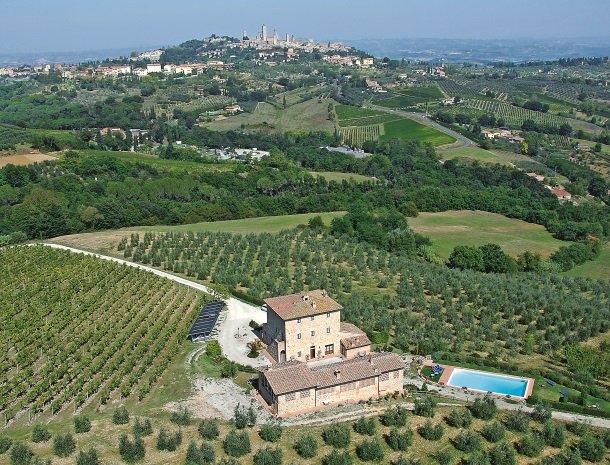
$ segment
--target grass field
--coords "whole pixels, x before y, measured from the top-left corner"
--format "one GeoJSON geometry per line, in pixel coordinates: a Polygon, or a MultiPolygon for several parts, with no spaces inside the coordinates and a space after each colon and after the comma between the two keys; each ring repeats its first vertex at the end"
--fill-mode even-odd
{"type": "Polygon", "coordinates": [[[354,119],[364,118],[368,117],[381,116],[385,115],[386,113],[380,111],[369,109],[348,105],[339,104],[335,106],[335,110],[337,117],[340,121],[354,119]]]}
{"type": "Polygon", "coordinates": [[[340,182],[344,180],[349,181],[353,181],[359,183],[366,181],[370,181],[376,178],[353,173],[331,172],[310,172],[311,175],[324,177],[328,181],[335,181],[340,182]]]}
{"type": "Polygon", "coordinates": [[[439,150],[439,154],[444,160],[453,159],[461,159],[471,161],[478,161],[482,163],[495,164],[500,164],[510,166],[514,166],[515,162],[522,161],[531,161],[531,159],[524,155],[498,150],[488,150],[473,146],[469,147],[446,150],[439,150]]]}
{"type": "Polygon", "coordinates": [[[237,233],[245,234],[250,233],[274,233],[286,229],[294,228],[299,225],[307,224],[310,219],[316,216],[321,216],[325,224],[330,224],[333,218],[344,215],[344,212],[332,212],[328,213],[316,213],[250,218],[235,220],[212,222],[205,222],[192,224],[172,226],[158,226],[138,227],[128,228],[127,230],[145,231],[174,232],[185,232],[189,231],[196,232],[211,231],[237,233]]]}
{"type": "Polygon", "coordinates": [[[610,280],[610,244],[607,244],[599,257],[592,261],[588,261],[582,265],[576,267],[564,274],[574,277],[583,277],[596,278],[610,280]]]}
{"type": "Polygon", "coordinates": [[[328,104],[334,102],[329,99],[314,98],[289,106],[285,109],[279,109],[266,102],[260,102],[253,113],[245,113],[210,123],[203,124],[210,129],[221,131],[237,130],[245,128],[266,132],[277,132],[311,130],[324,130],[332,133],[335,127],[328,117],[328,104]]]}
{"type": "Polygon", "coordinates": [[[455,142],[454,138],[435,129],[424,125],[409,119],[401,119],[401,120],[389,122],[384,124],[385,128],[385,134],[381,136],[381,140],[401,139],[407,141],[415,140],[423,142],[430,143],[435,146],[439,146],[455,142]]]}
{"type": "Polygon", "coordinates": [[[495,243],[501,246],[506,253],[515,256],[527,250],[538,253],[545,257],[549,256],[552,252],[569,243],[555,239],[543,226],[527,223],[520,220],[508,218],[497,214],[479,211],[449,211],[440,213],[420,213],[418,217],[409,219],[409,223],[415,231],[431,238],[435,251],[444,259],[448,258],[454,247],[460,245],[480,246],[489,243],[495,243]]]}
{"type": "Polygon", "coordinates": [[[374,104],[389,108],[404,108],[414,106],[432,100],[441,99],[443,95],[438,87],[434,86],[428,86],[426,87],[418,87],[396,88],[393,90],[391,96],[387,98],[380,98],[372,100],[374,104]]]}

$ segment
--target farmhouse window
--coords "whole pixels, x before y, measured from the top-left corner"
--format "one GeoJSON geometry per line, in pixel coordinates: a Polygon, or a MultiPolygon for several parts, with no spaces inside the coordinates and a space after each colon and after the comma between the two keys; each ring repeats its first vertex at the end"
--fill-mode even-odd
{"type": "Polygon", "coordinates": [[[331,354],[334,353],[334,344],[328,344],[330,345],[325,345],[325,355],[331,354]]]}
{"type": "Polygon", "coordinates": [[[331,328],[329,327],[328,326],[326,332],[329,333],[331,332],[331,328]]]}
{"type": "Polygon", "coordinates": [[[310,397],[310,390],[305,390],[300,392],[300,398],[306,398],[310,397]]]}
{"type": "Polygon", "coordinates": [[[395,371],[394,373],[393,371],[393,378],[395,379],[399,378],[399,371],[395,371]]]}
{"type": "Polygon", "coordinates": [[[297,339],[301,339],[301,333],[298,333],[297,335],[297,339]]]}
{"type": "Polygon", "coordinates": [[[315,336],[315,331],[311,331],[311,336],[315,336]]]}
{"type": "Polygon", "coordinates": [[[294,392],[286,394],[286,401],[294,401],[296,398],[296,394],[294,392]]]}
{"type": "Polygon", "coordinates": [[[384,373],[380,375],[380,381],[388,381],[389,379],[389,373],[384,373]]]}

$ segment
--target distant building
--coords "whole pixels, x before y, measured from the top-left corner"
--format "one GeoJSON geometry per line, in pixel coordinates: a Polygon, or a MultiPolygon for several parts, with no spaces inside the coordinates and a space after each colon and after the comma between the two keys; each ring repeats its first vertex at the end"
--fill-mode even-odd
{"type": "Polygon", "coordinates": [[[572,196],[569,192],[563,189],[557,188],[552,188],[554,187],[550,188],[550,189],[553,195],[555,195],[560,201],[565,200],[571,200],[572,196]]]}
{"type": "Polygon", "coordinates": [[[242,109],[240,105],[236,104],[232,105],[229,105],[225,107],[225,111],[226,111],[231,114],[235,114],[241,111],[242,111],[242,109]]]}
{"type": "Polygon", "coordinates": [[[148,73],[160,73],[162,72],[162,68],[161,64],[151,63],[152,64],[147,64],[147,68],[146,68],[148,73]]]}

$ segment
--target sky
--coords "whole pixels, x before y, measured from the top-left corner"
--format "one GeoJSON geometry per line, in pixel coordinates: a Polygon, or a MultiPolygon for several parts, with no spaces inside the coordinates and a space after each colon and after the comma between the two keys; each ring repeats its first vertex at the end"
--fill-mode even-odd
{"type": "Polygon", "coordinates": [[[239,36],[244,29],[253,36],[265,22],[271,32],[275,27],[280,33],[291,32],[297,37],[318,39],[449,38],[497,39],[508,38],[553,38],[610,36],[610,0],[305,0],[104,0],[0,0],[0,53],[10,53],[94,50],[176,44],[192,38],[200,38],[213,34],[239,36]]]}

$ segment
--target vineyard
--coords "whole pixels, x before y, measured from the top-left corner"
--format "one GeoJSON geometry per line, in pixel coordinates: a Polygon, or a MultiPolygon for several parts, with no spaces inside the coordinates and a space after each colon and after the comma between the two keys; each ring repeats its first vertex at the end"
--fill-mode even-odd
{"type": "Polygon", "coordinates": [[[344,144],[352,146],[362,146],[363,143],[367,141],[371,141],[379,139],[384,133],[383,124],[371,124],[373,125],[361,126],[353,126],[341,127],[339,132],[340,136],[341,144],[344,144]]]}
{"type": "Polygon", "coordinates": [[[220,110],[234,102],[232,98],[226,96],[214,95],[200,98],[185,103],[181,102],[162,103],[155,105],[155,111],[158,115],[164,112],[173,112],[173,110],[178,108],[187,111],[192,111],[196,110],[202,113],[220,110]]]}
{"type": "Polygon", "coordinates": [[[124,238],[118,247],[127,258],[216,284],[223,284],[259,298],[324,287],[344,305],[346,319],[365,329],[368,333],[394,331],[393,345],[400,350],[418,353],[431,353],[437,350],[451,350],[457,353],[492,353],[507,360],[521,353],[550,353],[561,349],[566,343],[586,340],[610,329],[609,283],[601,281],[565,278],[553,275],[490,275],[452,270],[443,266],[419,263],[345,236],[337,237],[306,228],[285,231],[279,234],[235,235],[224,233],[146,233],[143,237],[136,233],[124,238]]]}
{"type": "Polygon", "coordinates": [[[175,356],[204,300],[203,296],[187,288],[149,273],[78,254],[41,247],[22,247],[0,250],[0,274],[4,277],[0,292],[0,375],[4,381],[0,387],[0,410],[9,420],[25,408],[34,414],[49,411],[55,414],[70,403],[75,408],[94,402],[104,405],[112,396],[144,398],[175,356]]]}
{"type": "Polygon", "coordinates": [[[489,114],[494,114],[497,119],[502,118],[509,126],[516,127],[520,127],[526,119],[530,119],[541,125],[550,126],[559,126],[567,122],[567,119],[551,114],[538,112],[520,107],[496,101],[476,100],[467,100],[464,104],[469,107],[480,110],[489,114]]]}

